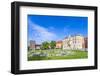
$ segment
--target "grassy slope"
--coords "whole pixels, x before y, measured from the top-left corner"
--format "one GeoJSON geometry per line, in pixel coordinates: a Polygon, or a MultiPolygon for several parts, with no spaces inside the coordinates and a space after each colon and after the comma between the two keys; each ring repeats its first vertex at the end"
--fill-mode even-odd
{"type": "MultiPolygon", "coordinates": [[[[76,50],[72,51],[71,49],[71,52],[75,53],[73,55],[59,56],[52,56],[42,57],[44,56],[40,57],[38,56],[34,56],[28,57],[28,59],[29,61],[34,60],[53,60],[66,59],[80,59],[87,58],[88,57],[88,53],[85,51],[76,50]]],[[[45,50],[41,50],[44,52],[46,52],[50,54],[55,54],[60,51],[58,50],[51,51],[45,50]]],[[[37,50],[37,52],[40,52],[40,50],[37,50]]]]}

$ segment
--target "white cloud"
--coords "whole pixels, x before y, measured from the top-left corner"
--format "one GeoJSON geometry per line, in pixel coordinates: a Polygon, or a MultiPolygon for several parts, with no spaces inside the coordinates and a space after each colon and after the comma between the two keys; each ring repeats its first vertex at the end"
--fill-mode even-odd
{"type": "Polygon", "coordinates": [[[31,26],[33,30],[32,39],[36,41],[36,43],[40,43],[44,41],[47,41],[56,40],[57,38],[56,34],[47,28],[41,26],[37,24],[36,24],[30,20],[29,21],[29,26],[31,26]]]}

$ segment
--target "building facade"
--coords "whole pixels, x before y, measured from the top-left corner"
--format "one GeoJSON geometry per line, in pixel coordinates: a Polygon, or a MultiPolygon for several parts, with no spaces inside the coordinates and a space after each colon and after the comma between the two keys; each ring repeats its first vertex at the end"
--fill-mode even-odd
{"type": "Polygon", "coordinates": [[[29,44],[30,49],[35,50],[36,49],[40,49],[41,47],[41,45],[40,44],[36,44],[36,42],[32,40],[30,40],[30,46],[29,44]]]}
{"type": "Polygon", "coordinates": [[[30,49],[35,50],[35,48],[36,42],[32,40],[30,40],[30,49]]]}
{"type": "Polygon", "coordinates": [[[61,49],[63,45],[62,41],[56,41],[56,47],[57,49],[61,49]]]}
{"type": "Polygon", "coordinates": [[[85,50],[88,50],[88,38],[86,36],[84,39],[85,43],[84,42],[85,46],[84,44],[85,50]]]}
{"type": "Polygon", "coordinates": [[[35,45],[35,49],[39,49],[37,50],[41,49],[41,45],[37,44],[35,45]]]}
{"type": "Polygon", "coordinates": [[[70,49],[75,50],[80,49],[80,50],[85,48],[86,43],[85,42],[84,37],[80,35],[74,35],[76,36],[72,36],[66,37],[63,41],[63,49],[70,49]]]}

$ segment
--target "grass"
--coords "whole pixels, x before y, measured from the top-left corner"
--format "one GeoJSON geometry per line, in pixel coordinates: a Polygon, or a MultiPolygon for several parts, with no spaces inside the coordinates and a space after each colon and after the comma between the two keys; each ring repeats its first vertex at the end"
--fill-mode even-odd
{"type": "Polygon", "coordinates": [[[88,52],[87,51],[75,50],[68,50],[56,49],[53,49],[49,50],[34,50],[28,51],[28,61],[37,60],[53,60],[66,59],[79,59],[88,58],[88,52]],[[34,56],[33,54],[39,54],[39,56],[34,56]],[[42,54],[46,54],[46,56],[40,56],[42,54]]]}

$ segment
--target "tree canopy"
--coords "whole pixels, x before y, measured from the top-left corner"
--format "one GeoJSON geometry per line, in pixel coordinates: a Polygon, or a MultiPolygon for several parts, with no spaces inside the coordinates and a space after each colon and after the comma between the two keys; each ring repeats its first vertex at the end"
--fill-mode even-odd
{"type": "Polygon", "coordinates": [[[51,41],[50,44],[50,48],[53,49],[56,47],[56,42],[55,41],[51,41]]]}
{"type": "Polygon", "coordinates": [[[42,43],[41,49],[51,49],[49,48],[54,49],[56,46],[56,42],[55,41],[51,41],[50,43],[46,41],[42,43]]]}
{"type": "Polygon", "coordinates": [[[46,41],[42,43],[41,49],[49,49],[49,43],[46,41]]]}

